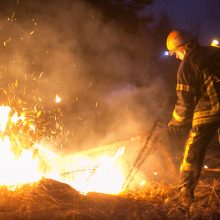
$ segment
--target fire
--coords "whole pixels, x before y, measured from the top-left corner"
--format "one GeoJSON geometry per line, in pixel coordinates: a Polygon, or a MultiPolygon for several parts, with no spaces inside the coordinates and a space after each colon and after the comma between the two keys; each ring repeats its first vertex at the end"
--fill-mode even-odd
{"type": "Polygon", "coordinates": [[[8,119],[8,116],[11,110],[11,108],[7,106],[0,106],[0,132],[4,132],[8,119]]]}
{"type": "MultiPolygon", "coordinates": [[[[46,174],[40,170],[41,161],[37,156],[37,147],[35,146],[26,149],[22,148],[18,144],[12,143],[12,139],[13,135],[9,128],[14,124],[18,123],[20,120],[24,120],[26,118],[23,116],[19,116],[15,112],[12,117],[8,117],[12,111],[9,106],[0,106],[0,131],[1,135],[0,140],[0,167],[1,165],[0,174],[0,185],[17,186],[26,183],[31,183],[37,181],[42,178],[46,174]]],[[[34,125],[30,123],[30,130],[35,129],[34,125]]]]}
{"type": "MultiPolygon", "coordinates": [[[[125,177],[123,168],[124,166],[122,157],[125,148],[120,145],[116,151],[112,152],[108,151],[101,155],[96,154],[91,156],[87,156],[79,157],[75,155],[64,155],[55,153],[50,150],[53,146],[57,147],[63,139],[68,140],[68,134],[62,125],[62,114],[61,109],[51,109],[42,105],[44,98],[39,95],[38,90],[27,90],[26,85],[21,84],[15,80],[2,89],[5,98],[2,102],[0,108],[0,186],[5,186],[9,189],[14,189],[28,183],[32,183],[38,181],[42,178],[51,178],[61,182],[64,182],[72,186],[77,190],[84,193],[93,191],[114,194],[118,194],[122,190],[125,177]],[[71,158],[76,161],[67,163],[67,158],[71,158]],[[26,90],[31,93],[27,95],[31,99],[26,99],[26,90]],[[70,179],[70,175],[63,175],[64,172],[68,173],[72,173],[70,179]]],[[[30,84],[35,83],[35,78],[28,78],[25,74],[25,80],[30,80],[30,84]]],[[[55,102],[58,103],[62,101],[60,96],[56,95],[55,102]]]]}
{"type": "Polygon", "coordinates": [[[0,147],[1,145],[0,152],[1,169],[0,172],[0,185],[20,185],[29,182],[33,182],[38,180],[42,177],[38,171],[39,160],[33,159],[33,152],[29,150],[24,150],[19,157],[20,158],[15,158],[15,156],[11,150],[10,140],[8,136],[5,136],[0,142],[0,147]]]}
{"type": "Polygon", "coordinates": [[[146,184],[146,180],[142,180],[139,185],[141,186],[145,186],[146,184]]]}
{"type": "Polygon", "coordinates": [[[120,147],[117,151],[113,156],[105,155],[101,156],[97,158],[85,157],[86,156],[80,157],[75,157],[75,163],[81,166],[74,171],[70,173],[73,178],[67,179],[64,181],[79,191],[83,193],[94,192],[98,192],[110,194],[117,194],[121,192],[125,180],[125,176],[123,173],[120,157],[124,152],[124,147],[120,147]]]}
{"type": "Polygon", "coordinates": [[[76,172],[73,179],[67,179],[64,175],[60,175],[65,158],[61,160],[59,156],[41,145],[32,142],[19,142],[16,134],[21,134],[23,140],[22,126],[26,126],[25,129],[28,130],[28,134],[33,134],[37,131],[33,121],[29,124],[24,114],[15,112],[8,106],[0,106],[0,167],[1,165],[0,174],[0,185],[5,185],[12,189],[11,186],[16,187],[26,183],[32,183],[37,181],[44,177],[49,177],[62,182],[65,182],[72,186],[77,190],[84,193],[94,191],[98,192],[115,194],[119,193],[122,189],[123,184],[125,180],[120,162],[120,158],[124,153],[124,147],[120,147],[113,155],[104,155],[97,157],[81,157],[76,159],[74,166],[79,166],[78,170],[82,170],[80,172],[76,172]],[[13,132],[13,126],[18,127],[19,124],[19,130],[15,135],[13,132]],[[24,143],[28,146],[23,146],[24,143]]]}

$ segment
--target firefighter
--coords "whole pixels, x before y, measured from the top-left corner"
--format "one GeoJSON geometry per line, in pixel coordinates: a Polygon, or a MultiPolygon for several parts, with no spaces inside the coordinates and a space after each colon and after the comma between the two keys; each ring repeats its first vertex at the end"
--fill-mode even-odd
{"type": "Polygon", "coordinates": [[[178,132],[182,130],[187,123],[190,123],[190,130],[185,144],[185,148],[182,162],[180,168],[178,188],[178,199],[185,200],[192,202],[194,198],[194,190],[198,181],[203,164],[204,157],[206,152],[207,146],[220,126],[220,48],[209,46],[201,46],[193,35],[183,30],[174,30],[169,33],[166,43],[170,55],[174,55],[181,61],[177,73],[177,84],[176,89],[177,99],[171,120],[168,125],[171,132],[178,132]]]}

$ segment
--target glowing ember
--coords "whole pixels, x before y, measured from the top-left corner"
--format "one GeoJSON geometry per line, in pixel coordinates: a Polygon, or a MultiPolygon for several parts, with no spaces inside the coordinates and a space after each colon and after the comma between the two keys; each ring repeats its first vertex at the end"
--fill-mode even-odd
{"type": "Polygon", "coordinates": [[[60,103],[61,101],[61,99],[57,94],[55,100],[56,103],[60,103]]]}
{"type": "Polygon", "coordinates": [[[206,165],[203,166],[205,167],[203,168],[208,169],[208,166],[206,165]]]}

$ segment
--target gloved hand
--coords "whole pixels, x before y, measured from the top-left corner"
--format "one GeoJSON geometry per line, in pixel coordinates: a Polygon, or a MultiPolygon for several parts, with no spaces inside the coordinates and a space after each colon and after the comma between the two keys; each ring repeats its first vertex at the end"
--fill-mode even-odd
{"type": "Polygon", "coordinates": [[[183,130],[183,126],[176,124],[172,119],[168,124],[168,129],[169,133],[173,134],[177,134],[183,132],[184,128],[183,130]]]}

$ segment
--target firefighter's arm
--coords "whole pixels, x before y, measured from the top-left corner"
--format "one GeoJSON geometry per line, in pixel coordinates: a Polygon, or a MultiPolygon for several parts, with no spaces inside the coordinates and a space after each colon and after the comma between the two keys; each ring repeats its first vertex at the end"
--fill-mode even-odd
{"type": "Polygon", "coordinates": [[[183,68],[182,65],[178,71],[177,78],[177,84],[176,89],[177,99],[175,107],[173,112],[171,122],[170,120],[169,126],[181,127],[185,125],[190,122],[191,122],[194,108],[195,108],[195,100],[196,94],[195,81],[193,78],[193,74],[189,67],[186,64],[183,68]]]}
{"type": "MultiPolygon", "coordinates": [[[[195,105],[194,96],[193,92],[189,91],[183,90],[186,85],[177,84],[177,91],[176,89],[177,97],[177,101],[174,109],[172,114],[172,118],[170,123],[174,125],[175,126],[183,126],[191,121],[193,112],[195,105]],[[179,86],[183,88],[182,89],[178,89],[179,86]]],[[[190,89],[190,87],[188,86],[186,87],[190,89]]],[[[192,90],[194,89],[192,88],[191,88],[192,90]]]]}

